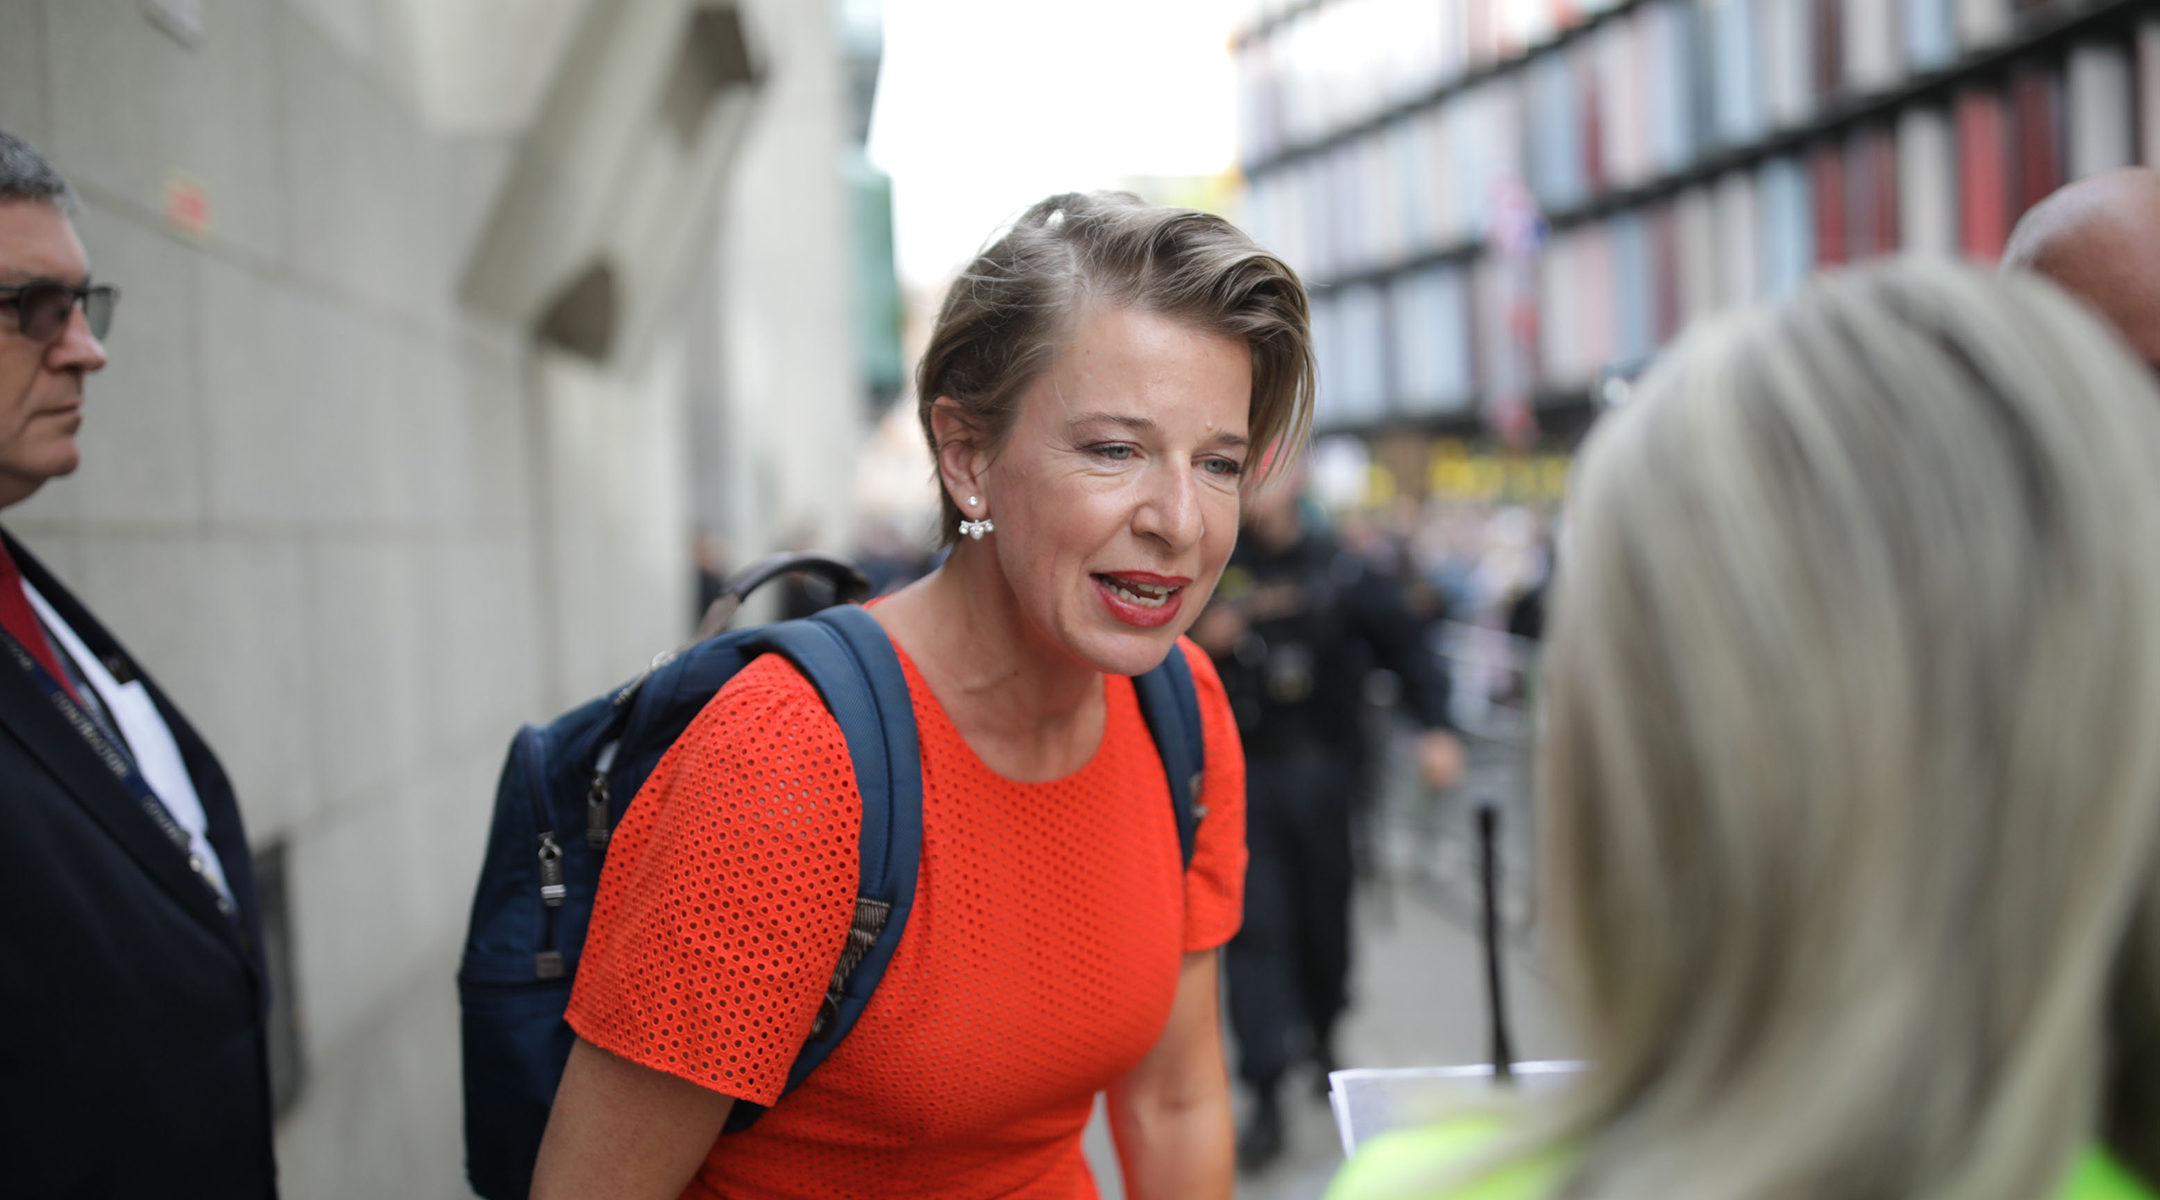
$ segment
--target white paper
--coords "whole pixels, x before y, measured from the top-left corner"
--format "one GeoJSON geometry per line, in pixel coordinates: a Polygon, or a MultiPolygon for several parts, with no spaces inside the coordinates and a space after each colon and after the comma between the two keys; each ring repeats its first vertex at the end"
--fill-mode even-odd
{"type": "MultiPolygon", "coordinates": [[[[1346,1158],[1354,1153],[1359,1143],[1393,1130],[1423,1124],[1450,1107],[1458,1105],[1475,1091],[1491,1086],[1492,1068],[1489,1063],[1458,1066],[1342,1069],[1330,1073],[1330,1102],[1346,1158]]],[[[1512,1068],[1517,1085],[1532,1091],[1552,1089],[1583,1069],[1586,1064],[1570,1061],[1517,1062],[1512,1068]]]]}

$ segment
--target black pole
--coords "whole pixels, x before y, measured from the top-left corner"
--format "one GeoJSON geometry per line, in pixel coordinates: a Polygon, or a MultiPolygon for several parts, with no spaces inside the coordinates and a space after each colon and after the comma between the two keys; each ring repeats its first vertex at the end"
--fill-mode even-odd
{"type": "Polygon", "coordinates": [[[1514,1057],[1508,1023],[1503,981],[1498,842],[1498,808],[1490,799],[1479,801],[1476,812],[1481,861],[1482,917],[1481,927],[1491,1019],[1493,1076],[1496,1082],[1512,1081],[1514,1057]]]}

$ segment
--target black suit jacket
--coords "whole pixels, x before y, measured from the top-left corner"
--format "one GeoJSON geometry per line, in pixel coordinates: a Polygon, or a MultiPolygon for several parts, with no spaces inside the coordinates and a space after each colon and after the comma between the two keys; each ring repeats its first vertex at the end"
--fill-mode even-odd
{"type": "Polygon", "coordinates": [[[108,631],[17,542],[0,531],[23,573],[99,659],[144,682],[178,744],[208,817],[208,829],[238,911],[229,917],[186,859],[12,657],[0,654],[0,1193],[24,1197],[153,1196],[256,1198],[275,1195],[266,1024],[268,989],[252,868],[232,787],[210,749],[108,631]]]}

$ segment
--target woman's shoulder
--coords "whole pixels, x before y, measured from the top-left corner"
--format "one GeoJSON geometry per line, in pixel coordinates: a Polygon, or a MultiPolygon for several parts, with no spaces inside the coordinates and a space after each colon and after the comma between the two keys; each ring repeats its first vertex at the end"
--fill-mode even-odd
{"type": "Polygon", "coordinates": [[[791,663],[776,653],[753,659],[714,694],[667,751],[653,773],[655,781],[683,775],[705,779],[728,778],[749,786],[761,781],[791,787],[814,787],[821,782],[836,785],[852,779],[845,738],[814,685],[791,663]]]}
{"type": "Polygon", "coordinates": [[[753,659],[724,684],[696,716],[684,735],[711,741],[745,740],[753,743],[776,734],[791,732],[799,721],[829,726],[837,737],[838,725],[832,718],[815,686],[795,665],[778,653],[768,653],[753,659]]]}
{"type": "Polygon", "coordinates": [[[567,1015],[579,1035],[612,1053],[734,1097],[769,1105],[777,1099],[848,934],[857,889],[861,809],[843,739],[812,686],[786,661],[771,656],[751,662],[714,695],[667,750],[614,832],[567,1015]]]}
{"type": "Polygon", "coordinates": [[[1460,1184],[1446,1184],[1448,1171],[1469,1165],[1494,1143],[1502,1127],[1494,1119],[1464,1118],[1390,1132],[1361,1145],[1326,1193],[1327,1200],[1537,1200],[1549,1194],[1559,1172],[1551,1159],[1536,1159],[1506,1164],[1460,1184]]]}

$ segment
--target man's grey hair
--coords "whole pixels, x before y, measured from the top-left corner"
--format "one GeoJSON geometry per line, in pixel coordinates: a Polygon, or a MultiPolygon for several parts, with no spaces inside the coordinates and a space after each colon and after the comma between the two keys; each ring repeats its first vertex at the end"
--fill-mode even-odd
{"type": "Polygon", "coordinates": [[[50,203],[72,212],[76,202],[75,194],[66,181],[47,159],[26,141],[4,129],[0,129],[0,202],[20,200],[38,200],[50,203]]]}

